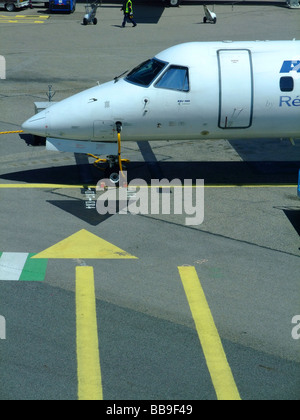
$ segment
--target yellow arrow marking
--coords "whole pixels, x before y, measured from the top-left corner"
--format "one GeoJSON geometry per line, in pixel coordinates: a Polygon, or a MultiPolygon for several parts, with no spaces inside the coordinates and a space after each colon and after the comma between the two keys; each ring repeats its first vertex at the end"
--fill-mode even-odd
{"type": "Polygon", "coordinates": [[[32,258],[61,259],[137,259],[137,258],[99,237],[85,230],[82,230],[36,255],[32,258]]]}

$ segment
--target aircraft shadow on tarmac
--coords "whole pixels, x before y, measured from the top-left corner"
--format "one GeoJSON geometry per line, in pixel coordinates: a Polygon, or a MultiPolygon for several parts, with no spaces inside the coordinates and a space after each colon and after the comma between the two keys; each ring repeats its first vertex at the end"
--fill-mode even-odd
{"type": "Polygon", "coordinates": [[[297,208],[278,208],[283,211],[290,222],[300,237],[300,206],[297,210],[297,208]]]}
{"type": "MultiPolygon", "coordinates": [[[[128,183],[138,178],[142,179],[151,185],[151,178],[155,179],[154,174],[161,173],[162,177],[170,181],[178,179],[183,186],[185,180],[191,180],[195,183],[197,179],[204,179],[206,185],[262,185],[266,184],[287,185],[296,185],[300,162],[245,162],[240,162],[144,162],[131,162],[128,167],[128,183]]],[[[0,179],[7,180],[14,182],[65,185],[83,185],[79,168],[75,165],[35,169],[0,175],[0,179]]],[[[98,225],[107,219],[111,215],[103,216],[99,215],[96,209],[86,210],[83,199],[75,199],[71,197],[67,199],[46,200],[52,205],[94,226],[98,225]]],[[[281,208],[297,232],[300,234],[300,209],[295,207],[291,209],[281,208]]],[[[102,172],[90,165],[91,174],[94,181],[91,185],[96,185],[103,177],[102,172]]],[[[295,200],[298,198],[295,191],[295,200]]]]}
{"type": "Polygon", "coordinates": [[[164,5],[157,3],[158,4],[147,5],[139,6],[141,5],[136,5],[134,11],[134,17],[137,23],[142,24],[149,24],[158,23],[163,14],[165,8],[164,5]]]}
{"type": "Polygon", "coordinates": [[[238,6],[269,6],[286,7],[284,0],[279,0],[275,1],[267,0],[268,1],[261,0],[257,1],[253,0],[246,1],[248,0],[223,0],[225,1],[220,0],[216,1],[216,0],[209,1],[191,0],[186,0],[182,3],[185,5],[203,5],[212,6],[227,5],[231,7],[238,6]]]}
{"type": "MultiPolygon", "coordinates": [[[[169,7],[168,2],[164,2],[161,0],[152,1],[150,5],[148,0],[136,0],[134,7],[134,18],[138,24],[157,24],[161,18],[163,14],[166,7],[169,7]]],[[[224,4],[232,7],[235,5],[255,5],[259,6],[263,5],[267,5],[287,7],[277,2],[263,1],[220,1],[217,5],[224,4]]],[[[182,6],[193,6],[197,5],[201,6],[206,5],[216,6],[216,1],[200,1],[194,0],[190,1],[186,0],[182,2],[182,6]]],[[[113,3],[112,1],[103,2],[103,7],[119,7],[112,4],[108,5],[107,3],[113,3]]],[[[203,24],[202,19],[203,15],[204,17],[203,9],[201,9],[201,13],[198,14],[201,16],[201,24],[203,24]]],[[[112,25],[117,27],[121,27],[121,25],[112,25]]],[[[119,3],[123,2],[120,0],[119,3]]]]}
{"type": "MultiPolygon", "coordinates": [[[[157,3],[155,4],[138,4],[134,5],[134,17],[135,21],[139,24],[157,24],[161,18],[163,14],[165,7],[163,4],[157,3]]],[[[122,28],[121,24],[119,25],[111,25],[117,27],[122,28]]],[[[120,20],[122,23],[123,16],[124,15],[120,15],[120,20]]],[[[109,7],[115,7],[113,6],[106,6],[109,7]]],[[[130,27],[129,23],[127,26],[130,27]]]]}
{"type": "MultiPolygon", "coordinates": [[[[145,163],[132,161],[128,166],[128,182],[140,178],[144,180],[150,185],[153,178],[152,173],[152,166],[157,166],[163,178],[171,181],[177,178],[183,185],[185,180],[191,180],[195,183],[198,179],[204,179],[206,185],[270,185],[296,185],[298,181],[298,173],[300,166],[300,161],[251,161],[247,162],[243,161],[224,162],[220,161],[202,162],[147,162],[145,163]]],[[[34,169],[5,174],[0,175],[0,179],[16,182],[42,184],[85,185],[81,180],[77,164],[66,166],[49,167],[38,169],[34,169]]],[[[92,184],[95,185],[104,177],[102,172],[95,169],[91,163],[90,168],[93,180],[92,184]]]]}
{"type": "MultiPolygon", "coordinates": [[[[92,226],[97,226],[112,216],[113,215],[103,215],[105,216],[99,214],[96,209],[86,209],[83,201],[78,199],[79,200],[47,200],[48,203],[55,206],[63,211],[68,213],[75,217],[76,217],[92,226]]],[[[117,210],[118,213],[118,207],[117,210]]]]}

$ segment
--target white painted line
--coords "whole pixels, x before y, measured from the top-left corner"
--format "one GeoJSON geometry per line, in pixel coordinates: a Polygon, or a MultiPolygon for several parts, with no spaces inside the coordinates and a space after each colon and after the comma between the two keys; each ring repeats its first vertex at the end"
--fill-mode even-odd
{"type": "Polygon", "coordinates": [[[17,281],[19,280],[29,254],[27,253],[10,253],[4,252],[0,259],[0,281],[17,281]]]}

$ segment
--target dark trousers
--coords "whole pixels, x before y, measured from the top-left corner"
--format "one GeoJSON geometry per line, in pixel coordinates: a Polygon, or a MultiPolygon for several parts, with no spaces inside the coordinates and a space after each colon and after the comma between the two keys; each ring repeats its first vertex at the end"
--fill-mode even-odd
{"type": "Polygon", "coordinates": [[[126,22],[134,24],[132,25],[135,26],[137,25],[133,18],[134,17],[127,13],[124,14],[124,19],[122,25],[124,28],[126,24],[126,22]]]}

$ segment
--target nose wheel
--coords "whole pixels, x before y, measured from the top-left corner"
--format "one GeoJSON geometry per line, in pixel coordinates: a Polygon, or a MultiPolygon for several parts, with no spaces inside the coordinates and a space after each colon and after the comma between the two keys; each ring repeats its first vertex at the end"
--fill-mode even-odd
{"type": "Polygon", "coordinates": [[[106,166],[105,173],[105,177],[110,180],[111,183],[115,185],[119,185],[121,178],[125,178],[125,176],[122,170],[127,168],[122,164],[126,164],[130,162],[128,159],[120,159],[120,155],[117,156],[108,156],[106,160],[107,168],[106,166]]]}
{"type": "Polygon", "coordinates": [[[116,156],[108,156],[107,159],[107,166],[104,172],[105,174],[105,178],[109,179],[111,183],[115,185],[119,184],[120,180],[120,170],[118,162],[118,157],[116,156]]]}

